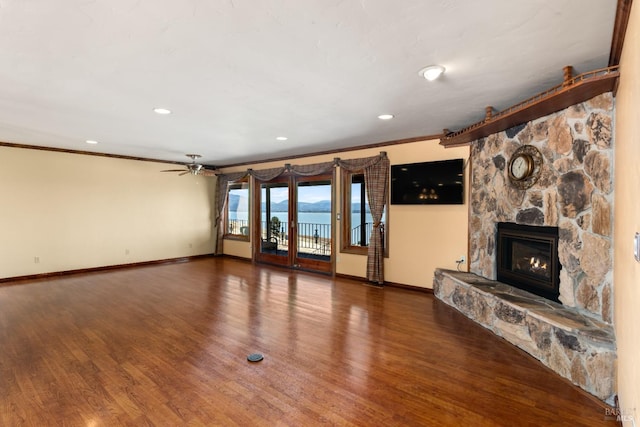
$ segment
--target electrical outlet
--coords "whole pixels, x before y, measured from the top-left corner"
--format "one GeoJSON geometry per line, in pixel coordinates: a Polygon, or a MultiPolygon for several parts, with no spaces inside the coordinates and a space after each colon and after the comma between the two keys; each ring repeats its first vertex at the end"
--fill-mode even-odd
{"type": "Polygon", "coordinates": [[[461,255],[456,262],[460,264],[465,263],[466,261],[466,257],[465,255],[461,255]]]}
{"type": "Polygon", "coordinates": [[[34,263],[38,264],[39,262],[40,264],[40,258],[37,256],[35,256],[34,259],[34,263]]]}
{"type": "Polygon", "coordinates": [[[129,249],[125,249],[125,255],[129,255],[130,253],[129,249]]]}

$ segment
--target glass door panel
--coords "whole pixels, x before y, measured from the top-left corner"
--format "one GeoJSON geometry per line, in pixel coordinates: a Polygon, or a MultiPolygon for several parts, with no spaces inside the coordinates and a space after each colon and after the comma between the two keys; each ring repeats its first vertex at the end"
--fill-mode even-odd
{"type": "Polygon", "coordinates": [[[286,265],[290,265],[289,230],[290,215],[289,202],[289,185],[288,181],[273,181],[260,183],[260,189],[259,208],[260,212],[258,224],[258,259],[269,262],[286,265]]]}
{"type": "Polygon", "coordinates": [[[295,251],[294,264],[301,268],[319,271],[331,271],[332,262],[332,181],[330,177],[297,178],[296,183],[296,204],[294,212],[295,235],[295,251]]]}

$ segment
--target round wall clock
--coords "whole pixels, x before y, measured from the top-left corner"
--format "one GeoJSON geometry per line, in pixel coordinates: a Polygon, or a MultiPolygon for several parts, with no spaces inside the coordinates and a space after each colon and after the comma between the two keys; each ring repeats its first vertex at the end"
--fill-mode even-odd
{"type": "Polygon", "coordinates": [[[508,167],[508,175],[512,185],[519,189],[528,189],[536,183],[540,175],[542,168],[543,157],[539,150],[534,146],[530,145],[524,145],[516,149],[509,162],[508,167]]]}

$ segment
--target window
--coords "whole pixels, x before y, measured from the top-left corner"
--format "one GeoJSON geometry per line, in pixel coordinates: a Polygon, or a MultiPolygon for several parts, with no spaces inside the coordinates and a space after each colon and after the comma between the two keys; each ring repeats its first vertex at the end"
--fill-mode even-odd
{"type": "MultiPolygon", "coordinates": [[[[370,236],[373,226],[373,221],[367,199],[367,192],[363,172],[347,172],[342,170],[342,222],[341,251],[349,253],[367,254],[370,236]]],[[[388,228],[386,219],[388,210],[388,200],[384,210],[382,220],[384,235],[385,256],[387,256],[388,240],[388,228]]]]}
{"type": "Polygon", "coordinates": [[[228,187],[225,217],[225,238],[244,240],[249,240],[250,233],[249,208],[249,184],[248,180],[238,182],[230,183],[228,187]]]}

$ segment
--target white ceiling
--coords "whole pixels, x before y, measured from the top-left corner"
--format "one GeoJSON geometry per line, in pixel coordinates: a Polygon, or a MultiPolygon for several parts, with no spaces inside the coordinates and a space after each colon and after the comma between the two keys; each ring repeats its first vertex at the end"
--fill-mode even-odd
{"type": "Polygon", "coordinates": [[[203,164],[220,165],[331,150],[441,133],[443,128],[455,130],[482,119],[487,104],[501,110],[562,81],[562,66],[573,65],[578,73],[607,66],[616,8],[615,0],[225,0],[0,0],[0,142],[6,142],[174,161],[185,161],[184,153],[201,153],[203,164]],[[431,83],[418,76],[418,70],[429,64],[442,64],[448,69],[441,79],[431,83]],[[151,111],[157,106],[172,109],[172,115],[160,116],[151,111]],[[376,117],[384,112],[396,115],[392,121],[381,121],[376,117]],[[99,141],[98,145],[86,145],[87,138],[99,141]],[[276,141],[277,136],[288,136],[288,141],[276,141]]]}

